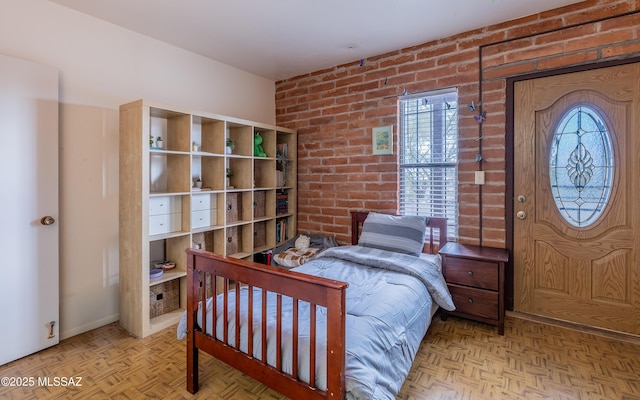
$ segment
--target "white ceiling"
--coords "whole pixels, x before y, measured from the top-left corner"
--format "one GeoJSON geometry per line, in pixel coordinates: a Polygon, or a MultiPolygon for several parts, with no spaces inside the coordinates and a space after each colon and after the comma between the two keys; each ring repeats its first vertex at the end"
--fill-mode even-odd
{"type": "Polygon", "coordinates": [[[276,81],[359,60],[520,17],[578,2],[574,0],[50,0],[59,4],[246,71],[276,81]]]}

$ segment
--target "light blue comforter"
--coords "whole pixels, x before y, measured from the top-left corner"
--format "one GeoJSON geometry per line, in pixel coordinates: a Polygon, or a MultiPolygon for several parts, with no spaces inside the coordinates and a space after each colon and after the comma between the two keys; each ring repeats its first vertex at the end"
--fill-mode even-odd
{"type": "MultiPolygon", "coordinates": [[[[314,260],[293,270],[350,283],[346,295],[346,364],[345,381],[348,399],[394,399],[409,372],[416,353],[431,321],[433,302],[451,312],[455,308],[441,273],[439,256],[423,256],[418,257],[358,246],[341,246],[327,249],[314,260]]],[[[308,306],[302,302],[300,308],[298,369],[302,380],[308,381],[308,306]]],[[[235,296],[229,296],[229,343],[235,344],[235,296]]],[[[260,316],[254,316],[254,333],[253,342],[254,356],[260,357],[261,349],[260,316]]],[[[325,308],[317,307],[318,341],[323,342],[326,329],[325,308]]],[[[268,323],[270,330],[275,331],[275,295],[268,293],[268,323]]],[[[291,326],[291,298],[283,298],[283,327],[291,326]]],[[[326,389],[326,364],[316,367],[316,385],[322,389],[326,389]]],[[[247,320],[243,319],[240,332],[240,348],[246,352],[247,347],[247,320]]],[[[275,340],[268,340],[267,351],[267,363],[275,364],[275,340]]],[[[282,358],[285,371],[291,371],[291,348],[283,350],[282,358]]],[[[186,313],[178,327],[178,338],[184,337],[186,333],[186,313]]],[[[319,345],[316,350],[318,360],[326,360],[324,345],[319,345]]],[[[261,291],[254,291],[254,304],[259,305],[261,301],[261,291]]],[[[216,337],[222,339],[222,320],[216,326],[216,337]]],[[[283,331],[283,343],[290,343],[291,331],[283,331]]],[[[247,287],[241,289],[241,304],[246,304],[247,287]]],[[[211,318],[207,318],[207,332],[211,332],[211,318]]],[[[241,312],[246,315],[246,305],[241,305],[241,312]]],[[[207,307],[209,311],[212,303],[209,299],[207,307]]],[[[217,314],[223,314],[220,306],[217,314]]]]}

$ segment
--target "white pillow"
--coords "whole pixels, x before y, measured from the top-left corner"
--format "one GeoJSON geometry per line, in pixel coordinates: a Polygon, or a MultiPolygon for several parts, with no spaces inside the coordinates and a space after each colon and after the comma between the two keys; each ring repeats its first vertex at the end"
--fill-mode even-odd
{"type": "Polygon", "coordinates": [[[393,251],[417,256],[421,254],[424,245],[424,241],[426,233],[426,217],[414,216],[396,216],[385,214],[370,212],[364,222],[358,243],[360,246],[376,248],[384,250],[393,251]]]}

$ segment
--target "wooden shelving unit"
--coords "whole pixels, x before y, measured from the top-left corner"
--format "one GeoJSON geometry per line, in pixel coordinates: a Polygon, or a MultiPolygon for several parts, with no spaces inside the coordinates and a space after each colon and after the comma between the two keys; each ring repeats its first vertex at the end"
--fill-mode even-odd
{"type": "Polygon", "coordinates": [[[186,306],[186,248],[197,247],[232,257],[258,260],[261,253],[271,250],[296,233],[297,164],[297,135],[293,130],[212,114],[198,113],[139,100],[120,107],[120,311],[120,324],[135,336],[144,337],[177,323],[186,306]],[[156,263],[166,260],[176,262],[176,268],[164,272],[161,277],[150,279],[150,270],[156,263]],[[265,157],[254,157],[254,139],[257,133],[261,136],[265,157]],[[171,282],[172,293],[162,293],[156,285],[164,285],[171,282]],[[286,193],[286,212],[277,201],[286,193]],[[235,144],[229,154],[226,145],[228,138],[235,144]],[[194,188],[197,177],[202,181],[201,188],[194,188]],[[162,137],[162,147],[156,146],[158,137],[162,137]],[[234,174],[227,178],[229,170],[234,174]],[[280,232],[286,225],[286,232],[280,232]]]}

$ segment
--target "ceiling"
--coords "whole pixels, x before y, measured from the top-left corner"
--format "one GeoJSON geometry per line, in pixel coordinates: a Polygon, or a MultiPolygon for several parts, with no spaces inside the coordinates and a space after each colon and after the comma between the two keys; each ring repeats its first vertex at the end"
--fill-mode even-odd
{"type": "Polygon", "coordinates": [[[359,60],[505,21],[578,2],[573,0],[312,0],[49,0],[81,12],[271,80],[276,81],[359,60]]]}

